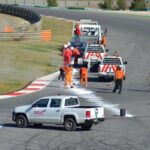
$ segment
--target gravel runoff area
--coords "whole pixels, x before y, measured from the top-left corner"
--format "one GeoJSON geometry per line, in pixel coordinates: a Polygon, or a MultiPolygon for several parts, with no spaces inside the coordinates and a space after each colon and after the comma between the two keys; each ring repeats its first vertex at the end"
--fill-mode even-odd
{"type": "Polygon", "coordinates": [[[13,16],[4,14],[0,14],[0,18],[1,22],[0,27],[0,32],[3,32],[4,31],[4,27],[7,26],[11,26],[15,28],[22,26],[20,25],[25,25],[23,26],[31,24],[27,21],[23,19],[13,16]]]}

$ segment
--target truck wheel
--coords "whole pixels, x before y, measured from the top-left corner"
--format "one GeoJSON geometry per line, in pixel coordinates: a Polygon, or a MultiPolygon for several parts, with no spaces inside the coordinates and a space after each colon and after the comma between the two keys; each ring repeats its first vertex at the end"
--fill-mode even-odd
{"type": "Polygon", "coordinates": [[[81,126],[82,130],[87,130],[91,129],[92,125],[93,124],[82,124],[81,126]]]}
{"type": "Polygon", "coordinates": [[[66,130],[70,131],[74,131],[76,128],[76,123],[73,118],[67,118],[64,123],[64,126],[66,130]]]}
{"type": "Polygon", "coordinates": [[[28,122],[26,117],[23,115],[18,115],[16,119],[16,123],[18,127],[23,128],[27,127],[28,126],[28,122]]]}

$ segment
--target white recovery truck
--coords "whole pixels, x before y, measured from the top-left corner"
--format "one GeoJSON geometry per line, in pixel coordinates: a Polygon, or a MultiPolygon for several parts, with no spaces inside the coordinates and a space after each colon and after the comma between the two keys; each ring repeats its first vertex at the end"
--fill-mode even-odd
{"type": "Polygon", "coordinates": [[[65,129],[69,131],[71,131],[75,130],[77,126],[79,126],[84,130],[89,130],[95,122],[96,123],[97,123],[101,121],[104,121],[104,108],[99,106],[80,106],[79,98],[76,96],[64,96],[60,95],[58,96],[53,96],[43,97],[41,98],[29,105],[19,106],[14,108],[12,115],[12,120],[15,121],[18,127],[26,127],[30,124],[41,126],[43,125],[41,124],[51,124],[64,125],[65,129]]]}
{"type": "Polygon", "coordinates": [[[102,30],[101,25],[99,25],[97,21],[96,21],[81,19],[82,20],[73,23],[73,25],[72,36],[75,37],[75,30],[76,24],[79,24],[79,27],[81,31],[81,35],[80,38],[85,40],[87,44],[99,44],[101,42],[102,36],[103,33],[106,32],[106,29],[102,30]]]}
{"type": "Polygon", "coordinates": [[[83,64],[87,64],[89,70],[97,71],[99,63],[103,60],[103,58],[107,56],[108,49],[104,49],[106,48],[102,45],[96,44],[89,44],[91,45],[87,45],[85,49],[85,51],[83,57],[83,64]]]}
{"type": "Polygon", "coordinates": [[[101,62],[98,69],[98,76],[99,80],[106,79],[110,79],[114,80],[114,73],[116,70],[117,66],[120,66],[122,70],[123,70],[125,74],[125,78],[124,79],[126,78],[126,66],[127,62],[125,61],[124,63],[121,57],[111,56],[106,56],[101,62]]]}

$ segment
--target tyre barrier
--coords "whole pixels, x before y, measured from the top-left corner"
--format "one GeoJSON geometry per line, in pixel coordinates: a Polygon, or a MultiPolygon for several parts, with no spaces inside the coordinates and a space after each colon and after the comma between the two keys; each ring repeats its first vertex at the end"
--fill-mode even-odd
{"type": "Polygon", "coordinates": [[[0,39],[7,40],[5,39],[16,40],[16,39],[19,40],[26,38],[24,39],[39,39],[39,33],[41,29],[41,23],[42,21],[41,16],[34,11],[26,8],[19,7],[14,5],[0,4],[0,13],[3,14],[9,15],[20,18],[24,20],[29,23],[22,23],[18,25],[10,27],[9,26],[7,27],[6,25],[6,28],[12,28],[12,30],[7,30],[3,32],[0,32],[0,39]],[[33,35],[35,36],[32,36],[33,35]]]}
{"type": "Polygon", "coordinates": [[[33,24],[40,21],[41,20],[41,16],[39,14],[32,10],[26,9],[28,8],[23,8],[13,5],[4,4],[0,4],[0,13],[2,13],[12,15],[18,17],[19,17],[28,21],[32,24],[33,24]]]}

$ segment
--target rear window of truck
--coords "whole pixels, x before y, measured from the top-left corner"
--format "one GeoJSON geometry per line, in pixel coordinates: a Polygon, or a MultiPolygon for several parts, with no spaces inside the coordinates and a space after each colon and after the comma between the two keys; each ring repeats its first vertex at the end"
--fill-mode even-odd
{"type": "Polygon", "coordinates": [[[67,106],[78,105],[78,99],[76,98],[68,98],[70,99],[66,99],[65,102],[65,106],[67,106]]]}
{"type": "Polygon", "coordinates": [[[94,46],[88,46],[87,49],[87,51],[92,51],[99,52],[103,53],[104,51],[102,47],[94,46]]]}
{"type": "Polygon", "coordinates": [[[121,62],[119,58],[106,58],[103,60],[103,64],[112,64],[121,65],[121,62]]]}

